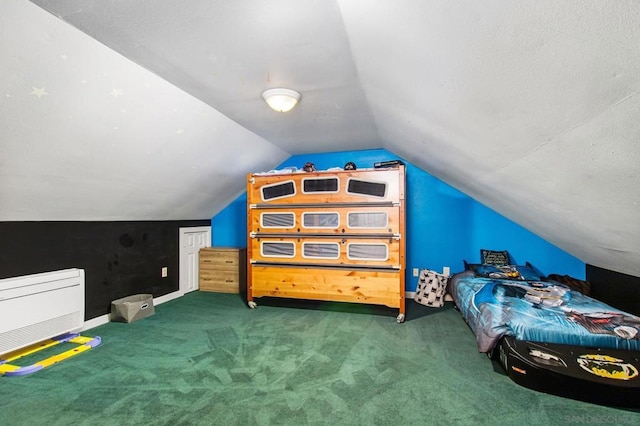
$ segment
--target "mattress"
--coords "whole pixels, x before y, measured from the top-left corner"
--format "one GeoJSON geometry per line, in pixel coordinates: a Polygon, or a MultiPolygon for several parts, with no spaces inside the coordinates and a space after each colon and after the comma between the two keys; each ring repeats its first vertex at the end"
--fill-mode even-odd
{"type": "Polygon", "coordinates": [[[555,281],[547,281],[478,277],[474,271],[466,271],[455,275],[451,278],[448,291],[452,294],[455,303],[475,335],[479,352],[490,352],[503,336],[513,336],[516,340],[535,342],[542,342],[587,347],[640,351],[640,318],[615,308],[571,289],[555,281]]]}

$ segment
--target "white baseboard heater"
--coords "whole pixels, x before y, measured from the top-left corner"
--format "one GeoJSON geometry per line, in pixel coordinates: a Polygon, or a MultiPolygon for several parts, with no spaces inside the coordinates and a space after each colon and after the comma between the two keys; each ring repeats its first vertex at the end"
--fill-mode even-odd
{"type": "Polygon", "coordinates": [[[84,324],[84,306],[85,282],[84,269],[67,269],[58,271],[4,279],[0,279],[0,355],[28,346],[65,333],[81,330],[84,324]]]}

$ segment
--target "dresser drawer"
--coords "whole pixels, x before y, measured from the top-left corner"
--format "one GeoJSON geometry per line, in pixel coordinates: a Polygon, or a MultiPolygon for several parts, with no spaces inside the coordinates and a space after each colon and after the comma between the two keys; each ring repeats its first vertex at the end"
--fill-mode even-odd
{"type": "Polygon", "coordinates": [[[234,270],[225,271],[223,270],[201,270],[199,275],[200,279],[207,279],[211,280],[212,279],[222,281],[226,281],[231,280],[235,282],[239,282],[240,276],[239,270],[237,268],[234,270]]]}
{"type": "Polygon", "coordinates": [[[220,267],[239,268],[240,264],[240,255],[239,250],[232,250],[224,249],[220,250],[214,249],[200,249],[200,266],[205,268],[220,269],[220,267]]]}
{"type": "Polygon", "coordinates": [[[233,278],[231,277],[213,276],[201,275],[199,281],[200,291],[205,291],[227,293],[240,293],[240,283],[238,277],[233,278]]]}

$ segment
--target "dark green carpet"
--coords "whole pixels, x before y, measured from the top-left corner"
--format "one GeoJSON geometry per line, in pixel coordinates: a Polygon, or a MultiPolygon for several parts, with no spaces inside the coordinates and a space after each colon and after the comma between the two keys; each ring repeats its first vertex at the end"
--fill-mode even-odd
{"type": "Polygon", "coordinates": [[[259,309],[249,310],[239,295],[195,292],[157,307],[154,316],[130,324],[112,323],[84,332],[85,336],[101,335],[101,346],[27,377],[0,377],[0,425],[141,425],[233,425],[312,424],[351,425],[444,424],[640,424],[640,413],[590,404],[531,391],[514,383],[476,349],[474,337],[458,313],[449,304],[443,309],[428,309],[408,300],[407,322],[396,324],[396,310],[360,305],[258,300],[259,309]]]}

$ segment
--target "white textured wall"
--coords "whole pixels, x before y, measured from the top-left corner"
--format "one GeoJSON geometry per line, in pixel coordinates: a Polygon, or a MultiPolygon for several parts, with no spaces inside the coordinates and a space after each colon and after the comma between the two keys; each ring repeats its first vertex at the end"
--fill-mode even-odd
{"type": "Polygon", "coordinates": [[[289,155],[285,152],[230,120],[215,110],[29,2],[18,0],[3,0],[0,6],[0,129],[0,220],[146,220],[201,219],[210,217],[245,189],[245,175],[248,171],[267,169],[289,155]]]}

